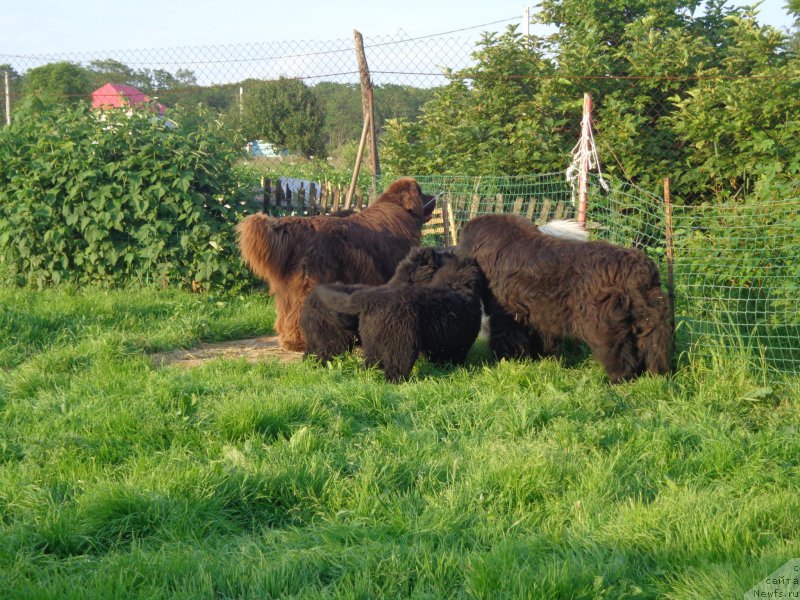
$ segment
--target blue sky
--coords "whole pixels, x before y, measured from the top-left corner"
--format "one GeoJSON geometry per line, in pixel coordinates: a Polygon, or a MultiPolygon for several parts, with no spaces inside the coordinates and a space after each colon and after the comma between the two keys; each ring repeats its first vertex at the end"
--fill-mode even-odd
{"type": "MultiPolygon", "coordinates": [[[[465,0],[461,1],[409,0],[392,4],[358,0],[326,1],[311,0],[306,2],[283,0],[278,2],[245,0],[197,0],[190,2],[135,0],[128,2],[76,2],[0,0],[0,55],[39,55],[127,49],[149,49],[190,46],[205,46],[311,38],[318,40],[352,39],[352,29],[359,29],[365,36],[403,33],[413,37],[516,18],[520,23],[524,4],[516,0],[465,0]]],[[[761,6],[760,21],[779,27],[789,27],[791,22],[784,9],[785,0],[765,0],[761,6]]],[[[484,29],[503,29],[506,23],[484,29]]],[[[736,0],[732,4],[741,5],[749,3],[736,0]]]]}

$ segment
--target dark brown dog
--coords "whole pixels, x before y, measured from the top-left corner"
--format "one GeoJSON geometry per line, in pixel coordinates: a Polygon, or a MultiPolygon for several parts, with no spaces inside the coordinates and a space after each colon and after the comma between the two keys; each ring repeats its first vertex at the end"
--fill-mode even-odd
{"type": "Polygon", "coordinates": [[[435,205],[435,197],[423,194],[416,180],[405,178],[396,181],[367,209],[346,217],[328,216],[274,218],[260,213],[245,218],[237,227],[241,255],[250,269],[259,277],[267,281],[276,301],[276,328],[282,347],[301,352],[306,346],[298,322],[303,303],[316,284],[333,282],[379,285],[385,283],[393,274],[397,265],[412,247],[419,245],[422,226],[430,217],[435,205]]]}
{"type": "Polygon", "coordinates": [[[388,382],[407,379],[420,353],[425,353],[432,362],[462,364],[477,336],[481,323],[481,297],[484,291],[485,280],[475,260],[458,258],[452,251],[420,248],[412,251],[407,259],[401,263],[395,276],[387,285],[365,288],[349,294],[332,286],[318,286],[310,298],[337,314],[358,318],[358,333],[364,353],[365,364],[381,366],[388,382]]]}
{"type": "Polygon", "coordinates": [[[545,353],[547,344],[564,337],[574,337],[587,343],[596,359],[603,365],[612,382],[629,379],[645,372],[664,373],[669,370],[673,336],[673,325],[657,267],[643,252],[600,241],[575,241],[544,234],[530,221],[514,215],[486,215],[472,220],[465,225],[459,241],[459,254],[476,259],[489,283],[485,301],[490,318],[490,346],[499,355],[529,354],[536,356],[545,353]]]}

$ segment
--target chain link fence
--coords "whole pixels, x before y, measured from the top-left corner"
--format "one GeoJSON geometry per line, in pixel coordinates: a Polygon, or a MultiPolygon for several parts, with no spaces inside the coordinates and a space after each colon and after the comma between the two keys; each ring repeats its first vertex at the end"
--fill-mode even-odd
{"type": "MultiPolygon", "coordinates": [[[[685,185],[708,190],[708,200],[673,207],[674,270],[677,328],[681,348],[705,348],[709,339],[750,349],[771,371],[800,373],[800,289],[800,196],[790,187],[758,197],[732,194],[723,202],[714,200],[713,192],[723,185],[737,185],[713,173],[724,162],[736,164],[735,140],[717,133],[691,142],[707,156],[703,165],[687,164],[679,178],[685,185]],[[696,184],[701,173],[710,183],[696,184]]],[[[0,69],[10,73],[7,95],[12,108],[32,93],[25,85],[26,74],[43,65],[70,63],[88,70],[92,89],[110,82],[135,86],[167,106],[202,102],[220,112],[234,111],[253,85],[283,77],[302,79],[309,87],[322,89],[321,84],[343,84],[354,92],[345,100],[331,99],[329,109],[348,124],[345,130],[329,134],[330,143],[357,139],[362,123],[358,64],[352,38],[329,41],[304,41],[37,56],[0,55],[0,69]]],[[[661,120],[678,102],[669,97],[688,80],[679,78],[665,87],[661,99],[653,103],[656,78],[646,76],[615,79],[604,75],[573,80],[574,87],[617,87],[640,91],[650,104],[614,106],[609,100],[595,122],[601,161],[612,167],[606,191],[595,176],[589,188],[587,224],[592,237],[643,249],[667,271],[665,204],[659,188],[665,174],[658,172],[658,161],[647,166],[630,159],[617,146],[623,139],[645,156],[660,152],[659,144],[677,144],[663,135],[661,120]],[[605,127],[610,115],[635,116],[631,131],[605,127]]],[[[452,81],[449,74],[475,65],[475,49],[484,31],[520,22],[518,16],[475,27],[423,37],[365,35],[364,42],[380,125],[392,117],[414,120],[432,95],[452,81]],[[399,87],[407,92],[402,103],[393,94],[399,87]]],[[[453,244],[465,222],[480,214],[507,212],[523,215],[538,223],[557,218],[576,217],[575,190],[565,175],[570,158],[566,145],[563,150],[563,170],[515,176],[416,175],[426,191],[443,192],[444,208],[434,226],[426,229],[426,243],[453,244]]],[[[300,212],[311,210],[325,189],[333,199],[331,183],[317,179],[314,192],[284,204],[285,208],[300,212]]],[[[574,121],[553,124],[573,145],[580,133],[580,98],[576,96],[574,121]]],[[[779,141],[774,150],[786,166],[798,161],[796,138],[779,141]]],[[[738,85],[750,87],[754,96],[764,92],[764,80],[755,77],[721,79],[728,90],[738,85]]],[[[751,119],[746,106],[739,112],[720,101],[719,119],[751,119]]],[[[769,151],[771,121],[752,137],[769,151]]],[[[338,196],[325,209],[345,207],[341,189],[338,196]]],[[[369,191],[357,191],[358,205],[369,203],[369,191]]],[[[797,73],[782,84],[795,89],[800,77],[797,73]]],[[[287,164],[285,175],[298,177],[287,164]]],[[[86,90],[71,95],[85,98],[86,90]]],[[[695,80],[698,90],[706,80],[695,80]]]]}

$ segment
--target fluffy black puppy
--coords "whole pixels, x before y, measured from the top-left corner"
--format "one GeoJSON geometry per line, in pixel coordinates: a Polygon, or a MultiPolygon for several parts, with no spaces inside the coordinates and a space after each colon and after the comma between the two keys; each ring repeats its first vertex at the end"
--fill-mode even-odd
{"type": "Polygon", "coordinates": [[[356,316],[359,322],[358,331],[364,353],[365,365],[380,366],[384,371],[386,380],[394,382],[407,379],[420,353],[425,353],[432,362],[439,364],[449,363],[463,364],[480,328],[482,312],[481,301],[485,280],[475,260],[459,258],[450,251],[421,248],[410,253],[407,264],[401,263],[393,280],[384,285],[368,288],[349,294],[327,286],[318,286],[315,290],[316,298],[335,312],[356,316]]]}
{"type": "Polygon", "coordinates": [[[669,370],[673,336],[673,326],[665,294],[661,287],[657,265],[642,252],[599,241],[576,241],[545,234],[529,220],[513,215],[485,215],[472,220],[465,225],[459,240],[458,254],[476,259],[488,281],[486,303],[491,322],[490,346],[500,355],[530,354],[534,356],[548,353],[548,344],[563,337],[577,338],[588,344],[597,360],[603,365],[612,382],[629,379],[645,372],[664,373],[669,370]]]}
{"type": "MultiPolygon", "coordinates": [[[[358,319],[356,315],[341,313],[329,307],[320,300],[317,288],[313,289],[302,309],[300,319],[300,328],[307,341],[305,356],[315,356],[324,362],[330,360],[334,356],[350,351],[358,341],[358,319]]],[[[414,248],[398,266],[393,276],[386,285],[392,286],[404,284],[411,285],[423,285],[431,283],[436,272],[448,261],[455,263],[457,259],[453,253],[430,247],[414,248]]],[[[348,294],[370,287],[365,285],[335,283],[327,286],[331,289],[348,294]]]]}
{"type": "MultiPolygon", "coordinates": [[[[299,324],[306,342],[305,356],[315,356],[323,362],[330,361],[332,357],[352,350],[358,342],[358,316],[337,311],[322,302],[318,288],[314,288],[305,302],[301,312],[299,324]]],[[[393,276],[386,285],[390,287],[401,285],[432,285],[441,280],[452,276],[458,265],[458,259],[452,251],[429,247],[419,247],[411,250],[404,260],[400,262],[393,276]]],[[[335,291],[349,294],[371,287],[367,285],[334,283],[326,286],[335,291]]]]}

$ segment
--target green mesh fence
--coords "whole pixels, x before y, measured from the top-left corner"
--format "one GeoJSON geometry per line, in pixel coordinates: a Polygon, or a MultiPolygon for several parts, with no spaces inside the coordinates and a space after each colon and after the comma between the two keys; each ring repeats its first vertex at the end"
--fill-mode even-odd
{"type": "MultiPolygon", "coordinates": [[[[776,201],[742,202],[689,207],[673,206],[673,263],[678,352],[691,349],[694,355],[702,355],[705,349],[723,344],[748,352],[771,372],[800,373],[800,311],[797,300],[800,295],[800,198],[776,201]]],[[[563,172],[523,176],[415,176],[425,192],[442,194],[433,218],[423,229],[423,244],[439,246],[454,245],[465,223],[479,215],[505,213],[519,214],[540,225],[555,219],[575,219],[577,207],[575,191],[563,172]]],[[[665,208],[664,199],[627,182],[605,178],[602,186],[598,176],[591,176],[588,195],[586,226],[591,238],[641,249],[659,265],[665,287],[668,281],[665,208]]],[[[294,212],[312,212],[311,200],[302,197],[294,212]]],[[[380,189],[392,182],[381,181],[380,189]]],[[[364,192],[364,206],[369,202],[364,192]]],[[[316,182],[317,190],[325,186],[316,182]]]]}
{"type": "MultiPolygon", "coordinates": [[[[478,215],[508,213],[521,215],[540,225],[555,219],[575,219],[577,210],[576,192],[563,172],[512,177],[504,176],[469,177],[455,176],[415,176],[425,193],[441,193],[441,199],[432,224],[424,228],[426,243],[441,245],[454,242],[466,222],[478,215]],[[444,239],[445,232],[450,234],[449,240],[444,239]]],[[[664,208],[662,199],[625,182],[604,180],[607,189],[600,185],[598,176],[591,176],[587,204],[587,227],[592,238],[644,249],[655,260],[662,261],[665,255],[664,208]]]]}
{"type": "Polygon", "coordinates": [[[701,350],[707,338],[720,338],[728,344],[748,349],[770,369],[783,372],[800,372],[800,311],[798,305],[800,282],[800,198],[786,200],[693,207],[675,207],[674,222],[676,313],[681,317],[685,342],[701,350]]]}
{"type": "MultiPolygon", "coordinates": [[[[800,199],[692,207],[673,207],[673,260],[678,351],[692,349],[695,355],[703,355],[703,349],[724,344],[751,352],[754,358],[773,372],[800,373],[800,311],[797,300],[800,295],[800,199]]],[[[416,176],[426,193],[442,192],[444,209],[424,232],[424,243],[436,246],[454,242],[464,224],[476,215],[513,212],[540,224],[556,218],[575,218],[574,191],[562,173],[518,177],[416,176]]],[[[606,179],[607,191],[592,177],[587,205],[587,227],[591,238],[642,249],[660,265],[665,287],[667,283],[665,205],[662,198],[630,184],[606,179]]]]}
{"type": "Polygon", "coordinates": [[[527,176],[492,176],[480,177],[458,176],[419,176],[415,177],[425,192],[442,194],[432,225],[426,227],[425,242],[442,245],[455,242],[464,224],[478,215],[508,213],[523,215],[540,225],[550,220],[574,218],[576,206],[573,202],[571,187],[566,181],[563,173],[552,173],[527,176]],[[449,233],[449,240],[444,239],[449,233]]]}

